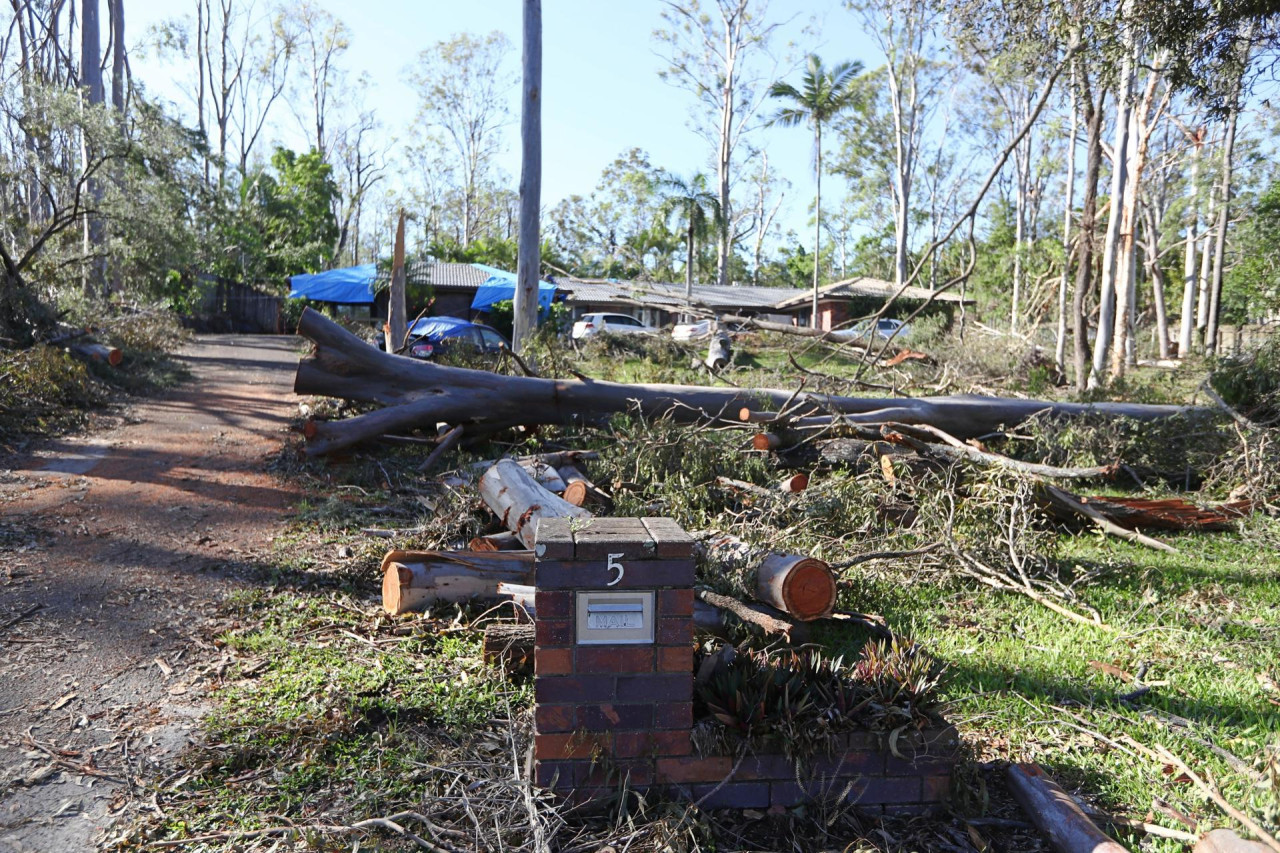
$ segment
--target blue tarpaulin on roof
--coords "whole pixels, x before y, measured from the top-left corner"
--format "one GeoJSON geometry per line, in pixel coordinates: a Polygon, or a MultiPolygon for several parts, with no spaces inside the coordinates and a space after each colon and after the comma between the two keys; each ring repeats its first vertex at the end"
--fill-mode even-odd
{"type": "Polygon", "coordinates": [[[290,278],[291,290],[289,298],[304,298],[314,301],[348,304],[369,304],[374,302],[374,282],[377,271],[376,264],[366,264],[347,268],[335,269],[319,273],[297,275],[290,278]]]}
{"type": "MultiPolygon", "coordinates": [[[[495,269],[495,273],[479,287],[471,305],[472,310],[488,311],[495,303],[514,300],[516,283],[514,275],[495,269]]],[[[546,311],[553,302],[557,287],[554,283],[540,281],[538,297],[539,311],[546,311]]],[[[473,265],[487,271],[491,269],[479,264],[473,265]]]]}

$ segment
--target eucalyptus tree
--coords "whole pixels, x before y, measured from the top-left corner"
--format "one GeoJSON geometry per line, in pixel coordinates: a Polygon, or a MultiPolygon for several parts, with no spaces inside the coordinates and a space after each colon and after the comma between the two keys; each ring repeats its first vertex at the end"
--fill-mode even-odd
{"type": "Polygon", "coordinates": [[[706,234],[709,227],[719,228],[722,221],[722,213],[716,193],[711,191],[705,174],[698,172],[687,178],[669,173],[662,175],[657,184],[664,198],[661,210],[665,219],[673,217],[683,220],[686,240],[686,264],[685,269],[686,287],[685,298],[687,303],[692,303],[692,290],[696,257],[696,239],[706,234]]]}
{"type": "Polygon", "coordinates": [[[945,45],[938,36],[944,17],[943,8],[933,0],[847,0],[847,7],[856,12],[886,58],[884,69],[892,127],[892,191],[895,210],[895,284],[902,286],[907,276],[913,190],[923,153],[925,130],[954,69],[945,58],[945,45]]]}
{"type": "Polygon", "coordinates": [[[518,79],[507,66],[506,57],[513,52],[510,43],[501,32],[495,31],[482,38],[462,32],[421,52],[409,78],[418,89],[420,98],[419,115],[422,124],[439,131],[453,149],[455,171],[459,178],[462,204],[461,242],[464,247],[475,237],[480,190],[502,145],[502,130],[510,121],[509,99],[517,89],[518,79]]]}
{"type": "Polygon", "coordinates": [[[717,227],[717,282],[722,285],[728,284],[735,225],[750,212],[735,213],[732,191],[737,179],[734,160],[743,139],[753,128],[768,91],[768,81],[775,75],[778,63],[770,52],[770,40],[779,23],[768,20],[768,0],[707,0],[705,9],[702,0],[664,0],[663,19],[666,26],[653,34],[664,46],[669,64],[659,75],[695,95],[697,106],[693,115],[693,127],[714,150],[717,200],[722,214],[717,227]]]}
{"type": "MultiPolygon", "coordinates": [[[[814,259],[821,258],[821,224],[822,128],[854,105],[856,97],[854,83],[862,69],[862,64],[856,61],[840,63],[830,69],[826,68],[818,55],[811,53],[798,87],[783,81],[776,82],[770,89],[771,97],[787,102],[773,117],[772,122],[783,126],[795,126],[806,124],[812,127],[814,136],[815,176],[815,240],[814,259]]],[[[818,328],[819,263],[814,263],[811,322],[813,328],[818,328]]]]}

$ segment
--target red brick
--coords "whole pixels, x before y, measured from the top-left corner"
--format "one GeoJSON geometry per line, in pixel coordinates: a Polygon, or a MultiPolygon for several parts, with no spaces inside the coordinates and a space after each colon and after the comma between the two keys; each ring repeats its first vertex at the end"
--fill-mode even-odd
{"type": "Polygon", "coordinates": [[[568,675],[573,673],[573,648],[556,648],[535,648],[535,671],[538,676],[551,675],[568,675]]]}
{"type": "Polygon", "coordinates": [[[614,700],[615,684],[615,677],[610,675],[591,675],[589,676],[551,676],[534,679],[535,702],[540,703],[595,703],[614,700]]]}
{"type": "Polygon", "coordinates": [[[642,729],[652,728],[655,707],[649,704],[621,705],[608,703],[597,706],[578,706],[577,711],[577,727],[589,731],[600,731],[642,729]]]}
{"type": "Polygon", "coordinates": [[[817,777],[850,777],[862,775],[884,776],[884,753],[878,750],[855,750],[843,754],[817,757],[812,762],[813,774],[817,777]]]}
{"type": "Polygon", "coordinates": [[[658,557],[663,559],[676,558],[688,558],[692,556],[694,541],[692,537],[672,519],[663,517],[647,517],[640,519],[656,543],[658,557]]]}
{"type": "Polygon", "coordinates": [[[924,777],[922,781],[922,802],[941,802],[949,799],[951,791],[951,776],[939,776],[937,777],[924,777]]]}
{"type": "Polygon", "coordinates": [[[767,753],[747,756],[739,763],[735,779],[744,780],[772,780],[795,781],[797,774],[794,763],[783,754],[767,753]]]}
{"type": "Polygon", "coordinates": [[[621,702],[683,702],[690,701],[692,697],[692,673],[682,674],[638,675],[621,675],[617,677],[617,699],[621,702]]]}
{"type": "Polygon", "coordinates": [[[658,645],[677,646],[686,646],[691,644],[693,640],[693,623],[691,618],[659,618],[655,633],[655,641],[658,645]]]}
{"type": "Polygon", "coordinates": [[[615,732],[614,737],[614,755],[618,758],[637,758],[654,754],[655,746],[652,732],[638,731],[636,732],[615,732]]]}
{"type": "Polygon", "coordinates": [[[625,646],[578,646],[577,651],[576,667],[579,673],[648,673],[653,671],[654,657],[653,647],[649,645],[629,645],[625,646]]]}
{"type": "MultiPolygon", "coordinates": [[[[859,777],[854,783],[846,797],[846,802],[859,805],[921,803],[922,781],[916,777],[872,777],[859,777]]],[[[830,796],[839,796],[844,790],[847,783],[840,781],[823,786],[830,796]]]]}
{"type": "Polygon", "coordinates": [[[670,730],[672,731],[656,731],[649,733],[657,755],[672,756],[685,756],[691,753],[691,740],[689,731],[670,730]]]}
{"type": "Polygon", "coordinates": [[[738,809],[749,808],[766,809],[771,803],[771,787],[769,782],[740,782],[724,784],[720,786],[710,785],[695,785],[692,792],[693,799],[701,803],[702,807],[707,809],[730,808],[738,809]]]}
{"type": "Polygon", "coordinates": [[[547,705],[543,704],[537,706],[535,710],[535,722],[536,730],[539,734],[572,732],[576,727],[576,719],[578,708],[574,705],[547,705]]]}
{"type": "Polygon", "coordinates": [[[539,734],[535,736],[535,758],[539,760],[576,759],[589,759],[600,754],[608,754],[609,750],[608,736],[603,734],[570,733],[572,734],[539,734]]]}
{"type": "Polygon", "coordinates": [[[659,781],[680,784],[704,782],[719,782],[727,778],[733,767],[734,762],[731,757],[676,757],[658,758],[657,763],[657,772],[659,781]]]}
{"type": "Polygon", "coordinates": [[[551,761],[543,760],[536,762],[535,776],[536,784],[541,787],[564,789],[574,787],[577,783],[577,776],[580,768],[585,768],[585,763],[573,761],[551,761]]]}
{"type": "Polygon", "coordinates": [[[691,673],[693,669],[693,647],[687,647],[675,646],[673,647],[659,647],[657,651],[657,671],[664,673],[691,673]]]}
{"type": "Polygon", "coordinates": [[[577,785],[596,787],[612,787],[615,791],[625,783],[629,788],[647,787],[652,784],[654,775],[652,761],[642,760],[624,760],[602,763],[588,769],[577,785]]]}
{"type": "Polygon", "coordinates": [[[693,707],[691,702],[667,702],[654,707],[653,727],[657,729],[691,729],[693,720],[693,707]]]}
{"type": "Polygon", "coordinates": [[[544,590],[538,589],[535,595],[535,607],[537,615],[540,620],[555,619],[570,619],[573,614],[574,595],[571,591],[559,590],[544,590]]]}
{"type": "Polygon", "coordinates": [[[539,617],[535,626],[535,642],[537,646],[566,646],[572,644],[574,635],[573,624],[567,620],[546,620],[539,617]]]}
{"type": "Polygon", "coordinates": [[[658,591],[658,602],[657,611],[660,617],[691,617],[693,612],[694,591],[690,588],[684,589],[662,590],[658,591]]]}

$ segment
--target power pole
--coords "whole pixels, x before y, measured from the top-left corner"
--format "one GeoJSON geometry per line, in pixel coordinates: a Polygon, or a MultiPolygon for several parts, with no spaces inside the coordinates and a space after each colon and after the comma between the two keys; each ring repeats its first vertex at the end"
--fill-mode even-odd
{"type": "Polygon", "coordinates": [[[537,326],[540,256],[540,220],[541,144],[541,0],[524,0],[523,19],[523,99],[521,124],[522,146],[522,168],[519,192],[520,204],[517,280],[514,302],[513,349],[519,355],[537,326]]]}

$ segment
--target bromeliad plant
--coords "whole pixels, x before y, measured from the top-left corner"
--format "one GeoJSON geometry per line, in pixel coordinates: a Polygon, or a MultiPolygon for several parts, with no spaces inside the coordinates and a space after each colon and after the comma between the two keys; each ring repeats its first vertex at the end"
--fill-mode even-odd
{"type": "Polygon", "coordinates": [[[853,666],[813,649],[779,652],[741,650],[720,664],[710,677],[698,680],[697,695],[703,713],[701,727],[719,729],[707,737],[706,731],[700,740],[731,750],[744,746],[761,749],[781,749],[791,758],[803,758],[829,750],[840,733],[854,731],[922,728],[934,721],[943,666],[918,645],[896,638],[891,641],[868,643],[853,666]]]}

